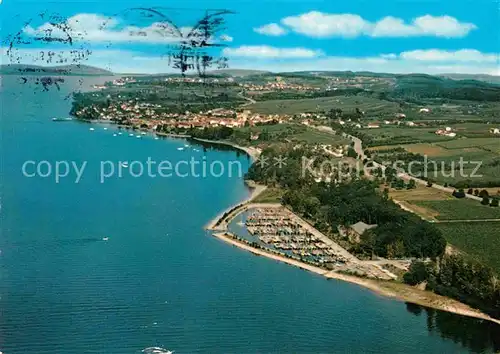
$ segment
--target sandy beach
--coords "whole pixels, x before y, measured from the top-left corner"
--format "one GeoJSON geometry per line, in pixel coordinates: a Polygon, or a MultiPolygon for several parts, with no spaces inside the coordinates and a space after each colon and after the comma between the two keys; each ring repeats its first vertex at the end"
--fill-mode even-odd
{"type": "Polygon", "coordinates": [[[238,240],[231,237],[229,233],[223,232],[213,233],[213,236],[221,240],[239,248],[250,252],[256,255],[263,256],[281,262],[303,269],[330,279],[335,279],[345,281],[362,286],[380,295],[391,297],[395,299],[420,305],[461,315],[490,321],[495,323],[500,324],[500,320],[491,317],[483,313],[455,300],[438,295],[431,292],[422,290],[400,283],[362,278],[327,270],[300,262],[296,260],[282,256],[260,249],[255,248],[238,240]]]}

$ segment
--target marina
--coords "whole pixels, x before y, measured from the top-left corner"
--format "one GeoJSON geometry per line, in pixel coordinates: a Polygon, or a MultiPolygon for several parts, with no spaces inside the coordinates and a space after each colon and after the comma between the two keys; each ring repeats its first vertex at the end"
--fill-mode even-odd
{"type": "MultiPolygon", "coordinates": [[[[285,207],[273,205],[272,207],[259,206],[254,208],[250,205],[244,216],[244,228],[232,229],[233,224],[229,224],[229,230],[237,236],[244,238],[253,245],[314,266],[320,267],[328,271],[336,271],[375,279],[388,280],[394,279],[396,276],[385,269],[372,264],[366,263],[360,260],[285,207]],[[241,231],[246,229],[246,234],[241,231]]],[[[237,220],[236,225],[240,224],[237,220]]]]}

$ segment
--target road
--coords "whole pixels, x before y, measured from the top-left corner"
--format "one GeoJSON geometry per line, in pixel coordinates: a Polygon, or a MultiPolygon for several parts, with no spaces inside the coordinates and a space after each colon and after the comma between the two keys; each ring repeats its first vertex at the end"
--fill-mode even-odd
{"type": "MultiPolygon", "coordinates": [[[[374,167],[380,167],[384,172],[387,166],[378,163],[371,159],[369,159],[365,156],[362,145],[362,141],[358,138],[344,133],[344,137],[345,136],[350,139],[355,143],[353,147],[356,153],[361,156],[361,160],[364,160],[366,158],[371,162],[372,162],[374,167]]],[[[427,181],[417,178],[406,173],[398,173],[397,176],[407,181],[412,180],[419,184],[427,186],[427,181]]],[[[438,190],[451,194],[454,192],[454,188],[445,187],[439,184],[433,183],[431,187],[438,190]]],[[[480,201],[483,199],[475,195],[465,194],[466,198],[475,200],[480,201]]]]}
{"type": "Polygon", "coordinates": [[[239,94],[238,92],[238,96],[239,96],[244,99],[248,101],[247,103],[241,105],[240,107],[244,107],[250,105],[250,104],[254,104],[257,102],[253,99],[245,96],[244,97],[241,91],[239,94]]]}

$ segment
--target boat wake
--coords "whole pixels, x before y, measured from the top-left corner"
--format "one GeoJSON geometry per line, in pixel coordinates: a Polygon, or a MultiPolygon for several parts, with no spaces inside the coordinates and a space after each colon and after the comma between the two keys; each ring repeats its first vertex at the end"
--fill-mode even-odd
{"type": "Polygon", "coordinates": [[[172,354],[175,352],[159,347],[149,347],[142,350],[142,352],[146,354],[172,354]]]}

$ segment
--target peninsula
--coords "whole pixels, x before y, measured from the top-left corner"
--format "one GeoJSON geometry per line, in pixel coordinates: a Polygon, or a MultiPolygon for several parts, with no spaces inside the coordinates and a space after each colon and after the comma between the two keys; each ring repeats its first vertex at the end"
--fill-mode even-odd
{"type": "Polygon", "coordinates": [[[425,75],[402,75],[363,73],[284,73],[252,72],[247,75],[232,76],[226,72],[203,78],[166,75],[151,76],[121,76],[89,93],[75,94],[71,114],[80,120],[113,123],[126,130],[147,130],[160,135],[194,139],[202,143],[215,143],[235,147],[247,153],[253,162],[246,176],[255,188],[251,198],[229,208],[207,226],[217,238],[251,252],[303,268],[323,276],[356,283],[382,294],[409,302],[497,322],[500,317],[500,298],[497,226],[500,219],[499,198],[500,182],[493,171],[500,158],[498,151],[500,122],[498,95],[500,87],[491,83],[469,80],[463,81],[425,75]],[[461,149],[482,157],[481,179],[455,175],[461,149]],[[247,235],[239,235],[230,229],[231,219],[246,216],[247,235]],[[390,165],[402,160],[402,172],[390,165]],[[409,169],[415,162],[419,163],[417,169],[409,169]],[[430,170],[433,175],[422,175],[430,170]]]}

